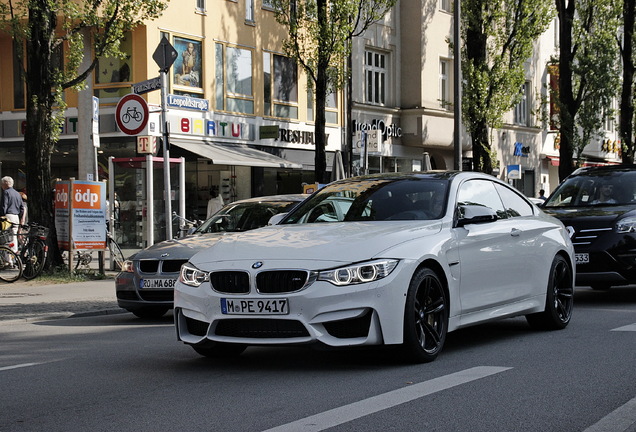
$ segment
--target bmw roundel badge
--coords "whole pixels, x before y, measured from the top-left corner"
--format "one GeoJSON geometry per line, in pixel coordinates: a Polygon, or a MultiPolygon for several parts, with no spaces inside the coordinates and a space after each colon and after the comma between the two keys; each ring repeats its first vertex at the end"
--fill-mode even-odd
{"type": "Polygon", "coordinates": [[[252,266],[253,269],[257,269],[263,266],[263,262],[259,261],[255,262],[252,266]]]}

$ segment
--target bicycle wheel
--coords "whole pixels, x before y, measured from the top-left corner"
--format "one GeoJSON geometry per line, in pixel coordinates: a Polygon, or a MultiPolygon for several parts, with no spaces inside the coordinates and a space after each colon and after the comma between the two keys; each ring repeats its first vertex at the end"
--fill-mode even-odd
{"type": "Polygon", "coordinates": [[[89,251],[77,251],[75,255],[75,270],[77,270],[81,268],[82,267],[89,267],[90,264],[92,260],[92,253],[89,251]]]}
{"type": "Polygon", "coordinates": [[[28,280],[32,279],[40,275],[43,271],[47,256],[47,250],[45,242],[39,239],[33,241],[25,246],[20,256],[23,264],[23,277],[28,280]]]}
{"type": "Polygon", "coordinates": [[[10,249],[6,247],[0,247],[0,280],[11,283],[16,281],[22,276],[23,268],[22,263],[18,255],[10,249]]]}
{"type": "Polygon", "coordinates": [[[110,253],[114,260],[117,265],[117,270],[122,270],[125,258],[121,249],[117,242],[110,236],[108,244],[110,253]]]}

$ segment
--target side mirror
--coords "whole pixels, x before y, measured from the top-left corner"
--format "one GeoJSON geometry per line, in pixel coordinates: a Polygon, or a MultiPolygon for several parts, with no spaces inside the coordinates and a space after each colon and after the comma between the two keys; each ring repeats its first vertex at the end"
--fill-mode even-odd
{"type": "Polygon", "coordinates": [[[278,213],[270,218],[267,224],[269,226],[274,225],[278,225],[287,214],[288,213],[278,213]]]}
{"type": "Polygon", "coordinates": [[[457,220],[456,225],[458,227],[462,227],[468,224],[495,222],[498,218],[497,213],[492,208],[478,205],[458,205],[456,212],[456,216],[457,220]]]}

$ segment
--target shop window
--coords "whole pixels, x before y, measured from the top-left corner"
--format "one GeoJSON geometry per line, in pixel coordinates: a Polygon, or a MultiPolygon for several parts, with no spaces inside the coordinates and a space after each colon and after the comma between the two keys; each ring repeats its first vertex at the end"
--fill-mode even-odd
{"type": "Polygon", "coordinates": [[[264,114],[268,116],[287,118],[298,119],[298,75],[296,62],[291,58],[265,52],[263,55],[264,66],[264,114]]]}
{"type": "Polygon", "coordinates": [[[366,102],[380,105],[384,105],[386,100],[387,63],[387,55],[385,54],[372,51],[365,51],[365,74],[366,96],[366,102]]]}
{"type": "Polygon", "coordinates": [[[173,90],[188,94],[195,97],[203,97],[202,80],[203,75],[202,48],[201,41],[192,39],[175,36],[173,39],[173,45],[178,54],[172,67],[173,77],[173,90]]]}
{"type": "Polygon", "coordinates": [[[132,83],[132,34],[128,32],[124,34],[120,44],[120,50],[125,54],[125,58],[109,57],[99,57],[98,61],[94,74],[94,95],[99,98],[101,104],[116,104],[120,98],[129,93],[132,83]]]}
{"type": "Polygon", "coordinates": [[[529,90],[530,86],[528,82],[522,85],[521,92],[521,100],[515,105],[514,112],[514,124],[519,125],[527,126],[529,124],[528,117],[529,94],[529,90]]]}
{"type": "Polygon", "coordinates": [[[227,46],[218,42],[215,49],[216,55],[215,67],[216,83],[216,108],[220,110],[250,114],[254,114],[254,99],[252,81],[252,50],[235,47],[227,46]]]}

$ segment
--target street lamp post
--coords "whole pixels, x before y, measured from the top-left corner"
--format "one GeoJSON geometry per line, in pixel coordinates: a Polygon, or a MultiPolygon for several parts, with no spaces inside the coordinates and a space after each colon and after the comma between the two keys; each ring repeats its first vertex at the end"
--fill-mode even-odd
{"type": "Polygon", "coordinates": [[[453,34],[454,74],[454,136],[453,140],[454,144],[454,170],[462,170],[462,153],[461,130],[461,103],[462,99],[461,76],[461,35],[460,6],[461,0],[454,0],[454,30],[453,34]]]}

